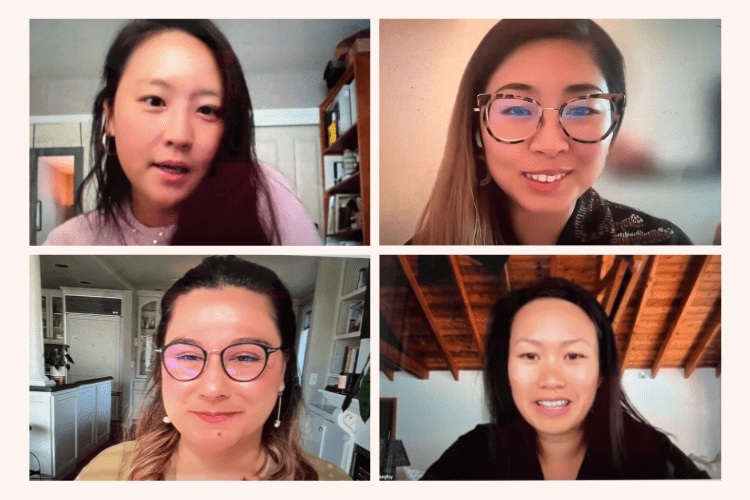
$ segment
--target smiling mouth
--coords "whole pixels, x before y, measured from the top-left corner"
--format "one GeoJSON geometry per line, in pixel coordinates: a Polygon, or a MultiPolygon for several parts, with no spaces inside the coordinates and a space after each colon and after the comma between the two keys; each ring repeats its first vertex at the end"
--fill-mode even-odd
{"type": "Polygon", "coordinates": [[[528,173],[524,172],[523,175],[527,178],[538,182],[547,183],[551,183],[562,179],[567,176],[571,172],[565,172],[554,175],[540,174],[528,173]]]}
{"type": "Polygon", "coordinates": [[[542,401],[536,401],[536,405],[540,406],[544,408],[555,409],[566,407],[570,404],[570,400],[544,400],[542,401]]]}

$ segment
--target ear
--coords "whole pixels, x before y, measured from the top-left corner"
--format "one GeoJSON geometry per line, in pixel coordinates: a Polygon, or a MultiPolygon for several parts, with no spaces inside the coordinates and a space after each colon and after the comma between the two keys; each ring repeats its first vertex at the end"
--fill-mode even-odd
{"type": "Polygon", "coordinates": [[[109,100],[105,100],[103,103],[103,116],[105,124],[105,133],[113,138],[115,135],[115,129],[113,115],[112,110],[109,104],[109,100]]]}

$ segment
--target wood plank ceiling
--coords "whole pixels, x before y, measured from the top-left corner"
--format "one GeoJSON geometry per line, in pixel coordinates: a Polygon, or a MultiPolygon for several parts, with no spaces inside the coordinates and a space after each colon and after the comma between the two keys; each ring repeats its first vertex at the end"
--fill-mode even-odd
{"type": "Polygon", "coordinates": [[[561,277],[577,283],[596,295],[612,319],[622,371],[629,368],[650,369],[653,377],[663,368],[682,368],[687,378],[699,367],[713,367],[720,377],[721,365],[721,256],[668,255],[648,256],[542,256],[478,257],[483,263],[469,256],[385,256],[381,258],[380,298],[381,318],[381,369],[392,381],[395,371],[405,371],[419,378],[427,378],[431,370],[449,370],[457,381],[461,370],[482,370],[485,323],[495,302],[510,291],[528,286],[548,277],[561,277]]]}

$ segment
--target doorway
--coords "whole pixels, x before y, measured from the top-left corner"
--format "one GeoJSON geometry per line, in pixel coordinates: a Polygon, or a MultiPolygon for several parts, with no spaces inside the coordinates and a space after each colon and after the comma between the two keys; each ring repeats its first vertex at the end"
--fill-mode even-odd
{"type": "Polygon", "coordinates": [[[79,213],[75,207],[75,193],[82,182],[83,176],[83,147],[74,147],[70,148],[30,148],[30,246],[44,243],[51,230],[79,213]]]}

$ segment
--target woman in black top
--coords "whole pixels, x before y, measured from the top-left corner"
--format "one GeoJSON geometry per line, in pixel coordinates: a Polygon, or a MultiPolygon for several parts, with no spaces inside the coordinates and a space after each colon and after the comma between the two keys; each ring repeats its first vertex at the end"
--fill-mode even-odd
{"type": "Polygon", "coordinates": [[[650,426],[633,407],[621,388],[614,334],[605,312],[593,296],[581,287],[562,279],[550,279],[536,286],[512,292],[497,303],[492,311],[486,348],[485,387],[492,423],[478,426],[458,439],[424,475],[424,480],[515,479],[637,479],[708,478],[662,433],[650,426]]]}

